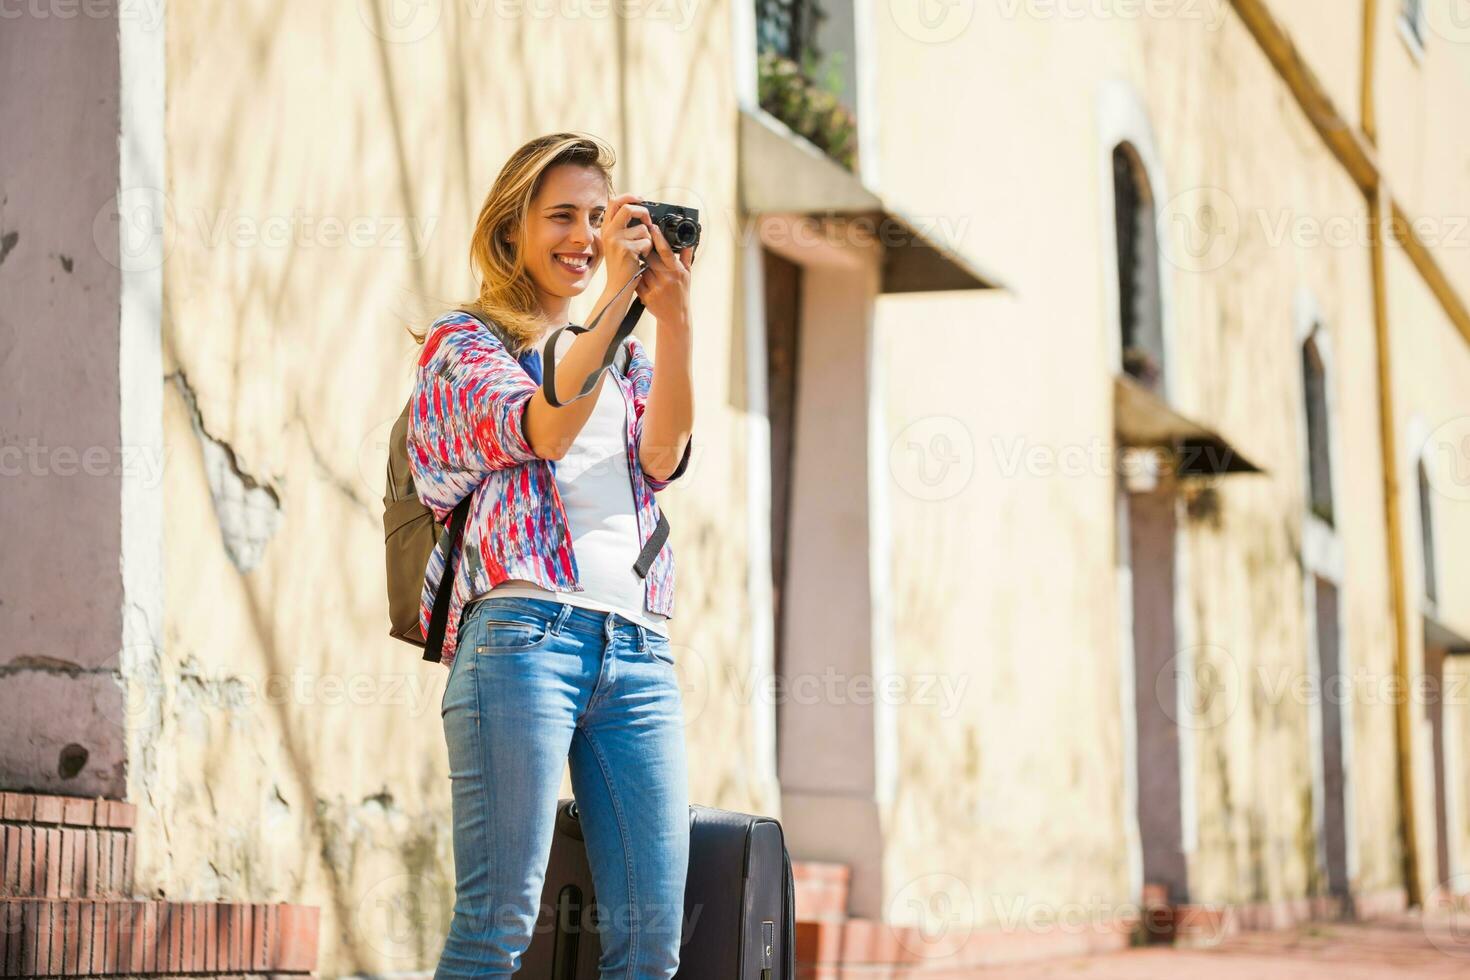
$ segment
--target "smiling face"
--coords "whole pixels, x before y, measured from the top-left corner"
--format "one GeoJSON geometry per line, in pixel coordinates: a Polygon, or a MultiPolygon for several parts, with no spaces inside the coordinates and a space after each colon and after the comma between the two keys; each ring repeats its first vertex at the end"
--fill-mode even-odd
{"type": "Polygon", "coordinates": [[[600,230],[609,195],[609,188],[603,172],[594,167],[564,164],[546,171],[540,189],[530,206],[525,226],[511,236],[538,291],[543,309],[555,319],[563,318],[571,298],[580,295],[589,285],[602,257],[600,230]]]}

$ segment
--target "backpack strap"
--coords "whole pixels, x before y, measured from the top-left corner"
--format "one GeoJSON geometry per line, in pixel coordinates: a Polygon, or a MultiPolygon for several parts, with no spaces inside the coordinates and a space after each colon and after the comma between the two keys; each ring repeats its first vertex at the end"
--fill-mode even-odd
{"type": "Polygon", "coordinates": [[[446,536],[448,540],[444,569],[436,594],[425,644],[424,661],[440,662],[444,638],[447,628],[449,604],[452,594],[457,561],[457,548],[463,533],[473,493],[467,495],[454,509],[446,536]]]}

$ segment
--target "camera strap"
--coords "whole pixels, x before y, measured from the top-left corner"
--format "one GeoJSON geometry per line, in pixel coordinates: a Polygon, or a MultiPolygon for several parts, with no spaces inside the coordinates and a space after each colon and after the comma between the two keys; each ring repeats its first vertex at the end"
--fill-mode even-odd
{"type": "Polygon", "coordinates": [[[646,263],[641,263],[640,267],[618,291],[614,296],[594,317],[587,327],[567,324],[553,331],[544,344],[542,357],[543,391],[548,402],[554,407],[560,408],[589,394],[596,385],[602,372],[613,363],[621,344],[633,331],[645,308],[641,300],[635,297],[628,311],[603,355],[602,363],[587,376],[579,392],[565,402],[557,399],[555,381],[555,348],[561,332],[570,331],[574,334],[586,333],[595,328],[613,301],[641,275],[646,267],[646,263]]]}
{"type": "MultiPolygon", "coordinates": [[[[628,311],[603,355],[601,364],[587,376],[579,392],[565,402],[557,400],[555,384],[556,345],[561,332],[568,331],[577,334],[585,333],[595,328],[613,301],[639,277],[647,266],[647,262],[641,262],[640,267],[586,326],[567,324],[552,332],[544,344],[541,362],[543,395],[553,407],[562,407],[589,394],[596,385],[602,372],[612,365],[623,342],[633,331],[645,309],[642,300],[635,297],[628,311]]],[[[645,578],[669,535],[669,522],[659,507],[658,521],[653,533],[643,547],[633,567],[639,578],[645,578]]]]}

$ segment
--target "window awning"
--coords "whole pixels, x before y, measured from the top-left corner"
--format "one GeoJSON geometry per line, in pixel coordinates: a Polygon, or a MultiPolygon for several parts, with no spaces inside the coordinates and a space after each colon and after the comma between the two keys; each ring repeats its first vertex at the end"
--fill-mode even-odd
{"type": "Polygon", "coordinates": [[[1175,454],[1180,475],[1192,476],[1263,472],[1235,448],[1223,435],[1179,413],[1160,397],[1130,377],[1119,375],[1114,378],[1115,426],[1118,439],[1125,446],[1145,448],[1167,448],[1175,454]]]}
{"type": "Polygon", "coordinates": [[[744,214],[816,216],[845,223],[855,242],[861,235],[883,243],[881,292],[893,293],[1004,288],[945,239],[953,237],[958,215],[922,220],[889,204],[854,175],[768,113],[758,110],[740,112],[740,204],[744,214]]]}
{"type": "Polygon", "coordinates": [[[1470,640],[1445,623],[1433,612],[1427,612],[1424,616],[1424,637],[1426,643],[1441,647],[1450,655],[1470,655],[1470,640]]]}

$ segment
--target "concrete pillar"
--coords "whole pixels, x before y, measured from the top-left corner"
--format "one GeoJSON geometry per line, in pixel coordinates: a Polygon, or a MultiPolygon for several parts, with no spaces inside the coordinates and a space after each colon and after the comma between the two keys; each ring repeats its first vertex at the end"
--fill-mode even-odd
{"type": "Polygon", "coordinates": [[[803,858],[846,862],[852,870],[849,911],[856,916],[884,919],[882,868],[884,841],[883,817],[893,781],[892,707],[875,694],[877,682],[891,667],[887,623],[886,455],[872,361],[874,304],[879,291],[878,253],[852,247],[800,249],[790,256],[803,264],[800,359],[792,475],[783,643],[786,689],[779,708],[779,774],[782,790],[782,818],[791,851],[803,858]]]}
{"type": "Polygon", "coordinates": [[[0,207],[0,479],[0,542],[0,788],[126,798],[128,702],[123,682],[127,657],[138,647],[156,650],[161,613],[161,374],[159,344],[162,251],[163,5],[84,4],[17,7],[0,32],[0,207]]]}

